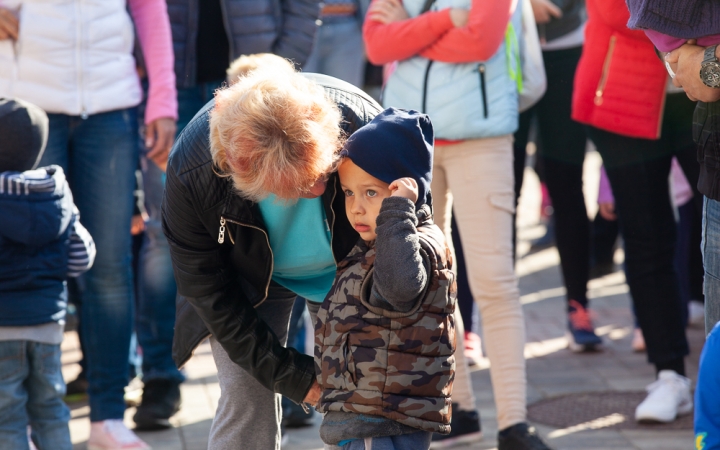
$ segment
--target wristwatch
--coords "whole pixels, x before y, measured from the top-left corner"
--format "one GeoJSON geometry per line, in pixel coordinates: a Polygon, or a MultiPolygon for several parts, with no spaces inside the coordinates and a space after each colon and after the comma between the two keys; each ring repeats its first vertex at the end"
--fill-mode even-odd
{"type": "Polygon", "coordinates": [[[705,48],[704,58],[701,64],[700,77],[704,84],[709,87],[716,88],[720,88],[720,62],[715,55],[716,48],[718,44],[705,48]]]}

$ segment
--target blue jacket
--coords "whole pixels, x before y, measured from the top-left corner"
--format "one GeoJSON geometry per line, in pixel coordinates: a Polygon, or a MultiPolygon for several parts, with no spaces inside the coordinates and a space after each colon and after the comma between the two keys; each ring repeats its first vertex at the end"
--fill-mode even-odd
{"type": "Polygon", "coordinates": [[[694,418],[695,440],[695,450],[703,450],[720,449],[720,326],[718,322],[708,336],[700,358],[700,365],[695,395],[695,414],[694,418]]]}
{"type": "MultiPolygon", "coordinates": [[[[292,60],[300,64],[304,63],[312,50],[320,9],[320,0],[220,0],[224,23],[230,48],[230,61],[242,55],[258,53],[273,53],[292,60]]],[[[167,0],[175,57],[175,71],[178,88],[187,88],[196,85],[197,38],[198,32],[199,2],[209,0],[167,0]]]]}
{"type": "Polygon", "coordinates": [[[0,272],[0,326],[31,326],[64,319],[67,304],[66,281],[67,276],[76,276],[90,267],[94,259],[94,245],[89,235],[79,222],[79,216],[62,169],[56,165],[25,172],[0,172],[0,272]]]}

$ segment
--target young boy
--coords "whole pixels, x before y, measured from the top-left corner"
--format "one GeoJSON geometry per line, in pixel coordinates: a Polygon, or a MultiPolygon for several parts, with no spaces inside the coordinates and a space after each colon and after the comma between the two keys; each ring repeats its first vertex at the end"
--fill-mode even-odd
{"type": "Polygon", "coordinates": [[[91,237],[79,221],[79,216],[62,169],[56,165],[35,169],[44,150],[48,134],[48,118],[41,109],[24,101],[0,99],[0,219],[0,333],[0,449],[29,449],[27,426],[31,426],[33,442],[41,449],[72,450],[68,423],[71,413],[62,400],[65,390],[61,369],[61,344],[67,303],[66,278],[77,276],[90,268],[94,260],[95,248],[91,237]]]}
{"type": "Polygon", "coordinates": [[[346,214],[361,238],[347,257],[339,263],[334,284],[317,313],[315,337],[315,358],[318,384],[323,392],[316,409],[326,413],[320,431],[322,440],[332,448],[352,449],[428,449],[433,432],[448,433],[450,429],[452,380],[454,375],[455,328],[452,314],[455,307],[455,285],[450,254],[441,231],[432,221],[430,191],[433,151],[433,130],[427,115],[389,108],[351,136],[344,147],[338,173],[346,201],[346,214]]]}

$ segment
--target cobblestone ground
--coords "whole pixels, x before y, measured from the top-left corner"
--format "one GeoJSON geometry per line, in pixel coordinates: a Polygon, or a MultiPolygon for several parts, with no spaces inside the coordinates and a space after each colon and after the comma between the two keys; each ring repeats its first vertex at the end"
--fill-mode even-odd
{"type": "MultiPolygon", "coordinates": [[[[654,380],[654,370],[646,362],[645,355],[632,352],[630,344],[633,327],[628,289],[621,271],[590,282],[591,305],[597,330],[604,340],[604,351],[590,354],[575,354],[566,349],[564,334],[566,325],[564,291],[558,266],[559,260],[555,248],[520,257],[517,265],[527,330],[528,404],[566,394],[586,392],[639,392],[654,380]]],[[[139,434],[156,450],[198,450],[207,448],[208,433],[220,393],[209,345],[204,343],[187,366],[188,381],[182,386],[183,409],[171,420],[175,427],[165,431],[139,434]]],[[[534,423],[548,444],[556,450],[565,449],[671,449],[676,450],[692,448],[692,430],[671,431],[650,427],[638,430],[606,429],[602,419],[559,429],[534,423]]],[[[473,368],[472,378],[484,434],[483,442],[462,448],[473,449],[496,449],[497,426],[487,359],[473,368]]],[[[536,177],[528,171],[519,212],[520,232],[519,254],[527,253],[528,240],[543,233],[542,227],[536,226],[539,196],[536,177]]],[[[289,431],[289,441],[283,450],[320,450],[323,444],[318,437],[319,419],[316,415],[315,426],[289,431]]],[[[72,408],[71,431],[75,449],[85,449],[89,431],[88,406],[76,403],[72,408]]],[[[64,371],[67,380],[73,380],[79,369],[75,363],[79,357],[76,334],[68,332],[63,348],[64,371]]],[[[591,152],[586,163],[586,193],[591,214],[597,192],[597,172],[599,157],[591,152]]],[[[704,339],[702,330],[690,328],[688,332],[693,354],[687,360],[689,378],[696,380],[698,358],[704,339]]],[[[124,421],[131,427],[134,408],[128,408],[124,421]]],[[[632,421],[632,416],[618,419],[632,421]]]]}

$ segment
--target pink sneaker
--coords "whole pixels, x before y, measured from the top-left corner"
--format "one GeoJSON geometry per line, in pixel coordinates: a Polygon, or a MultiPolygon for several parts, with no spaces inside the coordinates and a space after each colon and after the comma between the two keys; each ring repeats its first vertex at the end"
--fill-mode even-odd
{"type": "Polygon", "coordinates": [[[116,419],[91,423],[91,428],[90,435],[87,446],[88,450],[151,450],[151,447],[143,441],[132,431],[127,428],[122,420],[116,419]]]}

